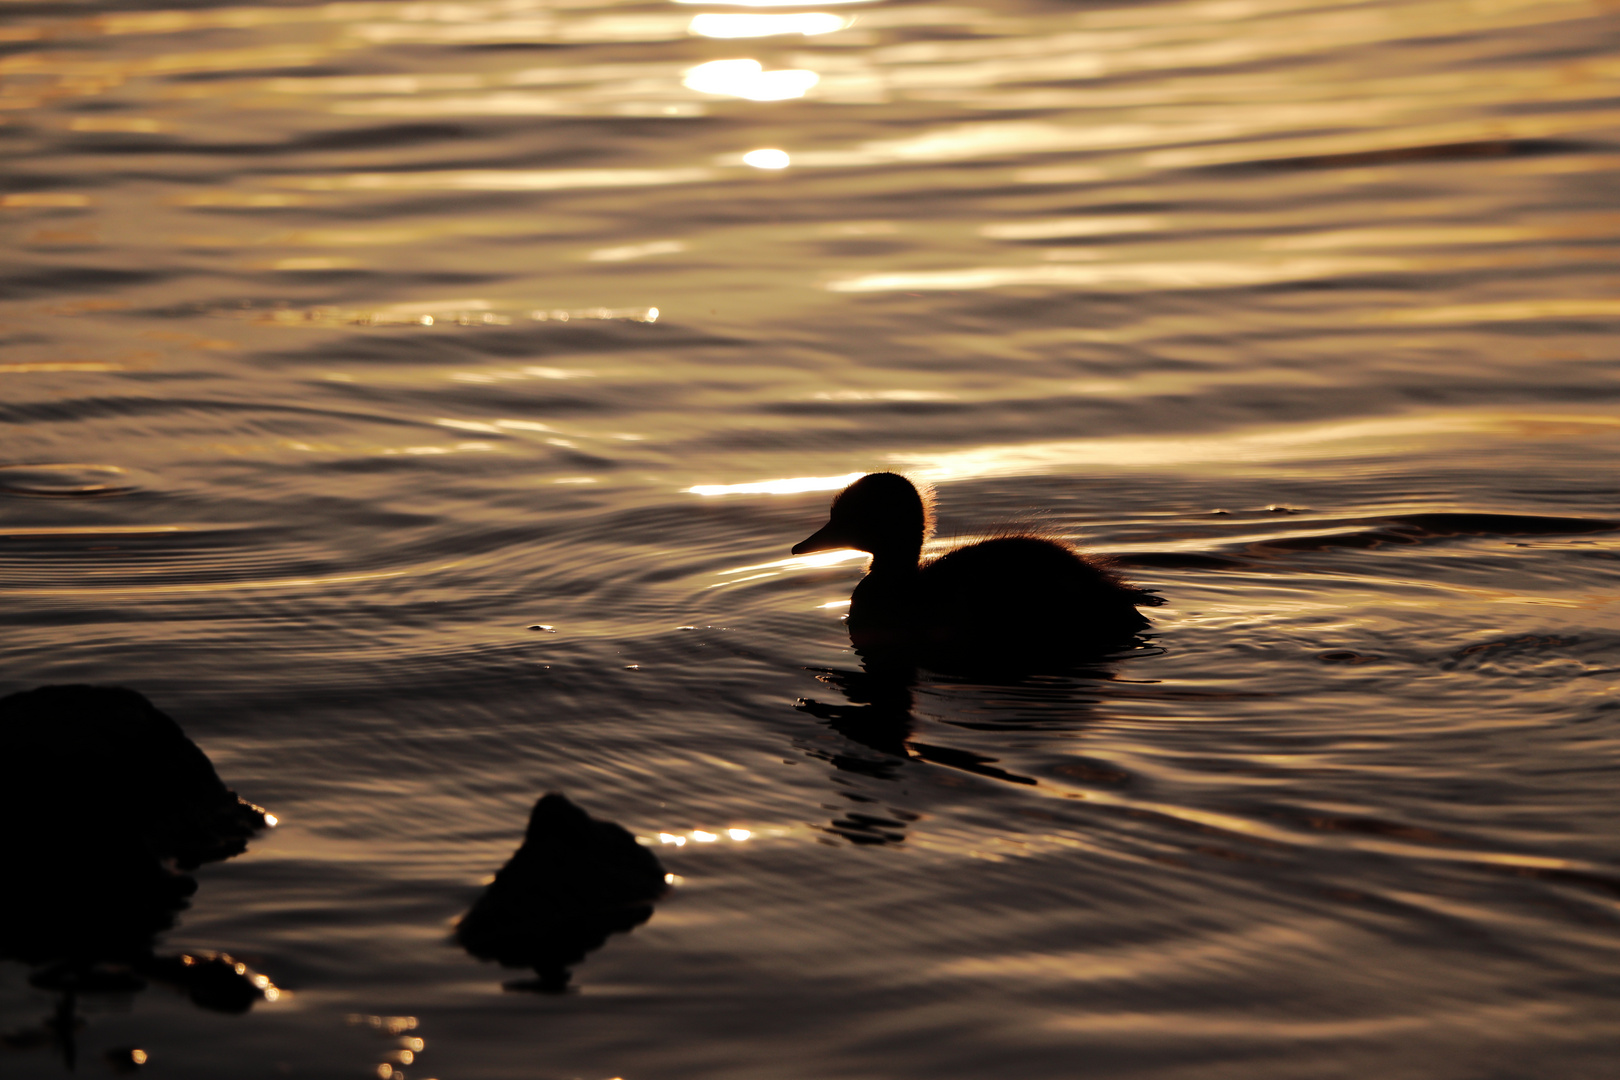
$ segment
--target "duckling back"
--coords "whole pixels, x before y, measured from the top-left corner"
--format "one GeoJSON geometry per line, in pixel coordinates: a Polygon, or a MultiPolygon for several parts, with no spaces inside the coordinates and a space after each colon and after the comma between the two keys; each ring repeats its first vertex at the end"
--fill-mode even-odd
{"type": "Polygon", "coordinates": [[[1150,624],[1135,605],[1159,602],[1158,598],[1127,585],[1106,568],[1091,561],[1064,543],[1035,536],[1006,536],[957,548],[922,566],[919,583],[924,623],[918,628],[925,639],[945,647],[973,642],[981,649],[1006,653],[1105,648],[1125,643],[1150,624]]]}

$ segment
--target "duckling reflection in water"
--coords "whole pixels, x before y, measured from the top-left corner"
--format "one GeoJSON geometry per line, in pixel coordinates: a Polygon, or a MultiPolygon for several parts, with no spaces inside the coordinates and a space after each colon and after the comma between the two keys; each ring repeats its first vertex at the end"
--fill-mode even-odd
{"type": "Polygon", "coordinates": [[[1103,565],[1063,542],[1026,533],[1003,535],[957,548],[925,562],[920,554],[934,522],[931,508],[908,479],[893,473],[872,473],[854,482],[834,499],[828,524],[792,549],[795,555],[850,547],[873,555],[868,572],[853,591],[847,624],[852,643],[864,653],[911,653],[998,664],[1048,660],[1068,654],[1104,651],[1124,645],[1151,624],[1136,608],[1164,603],[1162,598],[1128,584],[1103,565]]]}

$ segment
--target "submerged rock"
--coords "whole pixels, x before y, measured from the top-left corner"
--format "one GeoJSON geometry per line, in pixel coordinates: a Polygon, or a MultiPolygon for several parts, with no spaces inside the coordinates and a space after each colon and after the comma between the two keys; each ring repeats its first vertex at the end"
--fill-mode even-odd
{"type": "Polygon", "coordinates": [[[242,853],[249,838],[266,825],[264,812],[227,789],[204,754],[169,717],[132,689],[77,685],[45,687],[0,698],[0,805],[15,813],[0,824],[4,840],[55,837],[69,845],[93,842],[95,837],[117,836],[122,844],[138,841],[145,853],[159,859],[172,859],[185,870],[242,853]]]}
{"type": "Polygon", "coordinates": [[[267,822],[264,812],[225,787],[207,758],[174,721],[133,690],[89,686],[52,686],[0,697],[0,866],[5,867],[6,885],[0,892],[0,958],[14,958],[35,967],[34,984],[65,993],[132,992],[151,979],[184,984],[198,1004],[234,1012],[261,996],[261,987],[235,961],[223,966],[153,956],[156,935],[171,927],[197,886],[184,871],[238,854],[267,822]],[[172,977],[177,964],[186,977],[172,977]]]}
{"type": "Polygon", "coordinates": [[[594,819],[562,795],[552,793],[540,798],[533,809],[523,843],[460,922],[455,937],[471,955],[509,967],[533,967],[539,979],[531,988],[555,993],[566,989],[570,968],[604,943],[609,935],[629,931],[647,921],[667,888],[664,869],[655,855],[619,825],[594,819]]]}

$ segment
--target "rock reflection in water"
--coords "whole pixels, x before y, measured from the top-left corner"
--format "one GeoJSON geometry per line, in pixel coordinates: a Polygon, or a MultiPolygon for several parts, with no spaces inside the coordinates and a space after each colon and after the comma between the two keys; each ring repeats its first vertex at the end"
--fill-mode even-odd
{"type": "Polygon", "coordinates": [[[55,1014],[34,1030],[7,1034],[8,1046],[56,1043],[70,1067],[74,1064],[78,994],[134,994],[152,981],[172,985],[204,1009],[242,1013],[276,990],[228,954],[157,956],[154,950],[157,935],[172,927],[198,886],[184,871],[240,854],[250,838],[273,819],[226,788],[207,758],[173,720],[131,689],[53,685],[0,698],[0,860],[11,871],[0,895],[0,959],[15,959],[33,968],[30,984],[60,994],[55,1014]]]}
{"type": "Polygon", "coordinates": [[[508,983],[508,988],[560,993],[568,989],[571,968],[604,944],[611,934],[628,932],[651,918],[654,903],[667,892],[667,875],[656,856],[619,825],[594,819],[561,794],[549,793],[538,800],[532,812],[523,843],[459,923],[455,937],[471,955],[509,967],[533,967],[537,979],[508,983]]]}

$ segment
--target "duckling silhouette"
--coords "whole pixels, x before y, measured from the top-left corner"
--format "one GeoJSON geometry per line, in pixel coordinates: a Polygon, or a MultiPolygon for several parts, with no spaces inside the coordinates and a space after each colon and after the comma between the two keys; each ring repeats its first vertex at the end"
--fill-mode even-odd
{"type": "Polygon", "coordinates": [[[794,555],[849,547],[873,555],[869,570],[853,591],[847,626],[853,645],[864,653],[898,652],[997,665],[1046,662],[1077,653],[1105,651],[1123,645],[1151,624],[1136,608],[1161,604],[1163,599],[1126,583],[1108,568],[1060,541],[1025,533],[1013,533],[958,547],[932,560],[921,561],[921,549],[934,524],[931,508],[907,478],[888,472],[864,475],[834,498],[828,524],[792,549],[794,555]]]}

